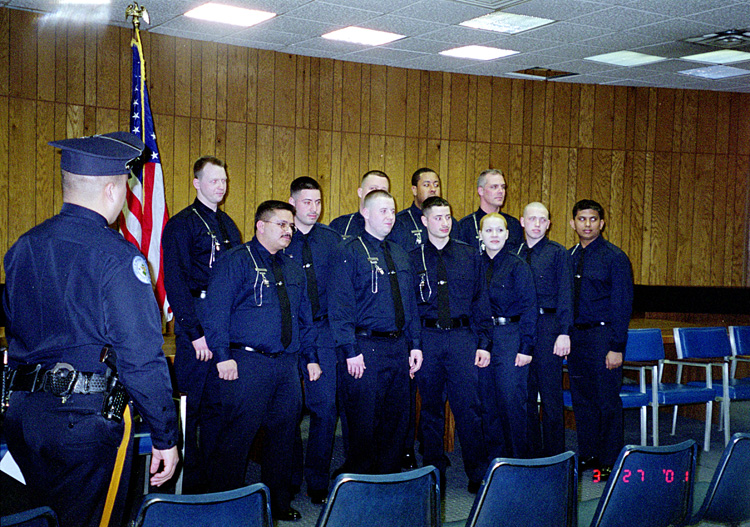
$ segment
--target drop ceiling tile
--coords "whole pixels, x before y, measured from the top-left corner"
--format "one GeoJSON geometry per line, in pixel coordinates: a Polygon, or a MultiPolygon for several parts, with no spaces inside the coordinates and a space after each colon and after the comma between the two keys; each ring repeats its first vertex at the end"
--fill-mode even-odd
{"type": "Polygon", "coordinates": [[[571,19],[571,21],[577,24],[587,25],[611,29],[619,31],[630,29],[636,27],[668,20],[667,16],[641,10],[628,8],[619,6],[615,6],[596,12],[571,19]]]}
{"type": "Polygon", "coordinates": [[[719,31],[727,29],[744,29],[750,27],[750,3],[742,2],[743,3],[726,4],[718,9],[703,12],[698,14],[690,15],[682,15],[682,18],[698,21],[702,23],[714,26],[714,31],[719,31]]]}
{"type": "Polygon", "coordinates": [[[399,16],[448,24],[458,24],[464,21],[491,13],[492,10],[444,0],[422,0],[393,13],[399,16]]]}
{"type": "Polygon", "coordinates": [[[326,0],[326,2],[343,6],[372,11],[379,11],[384,13],[388,13],[408,6],[417,2],[419,0],[326,0]]]}
{"type": "MultiPolygon", "coordinates": [[[[681,17],[699,13],[726,6],[729,2],[726,0],[652,0],[648,1],[640,0],[615,0],[616,4],[623,5],[628,7],[650,11],[672,17],[681,17]]],[[[731,0],[732,4],[737,0],[731,0]]]]}
{"type": "Polygon", "coordinates": [[[463,73],[474,75],[493,76],[500,76],[506,73],[510,73],[516,71],[518,68],[514,65],[492,60],[490,63],[483,63],[467,66],[461,69],[462,74],[463,73]]]}
{"type": "Polygon", "coordinates": [[[362,27],[383,31],[387,31],[408,36],[421,36],[425,34],[450,27],[448,25],[389,14],[368,20],[362,27]]]}
{"type": "Polygon", "coordinates": [[[449,48],[451,46],[445,43],[433,40],[427,40],[419,38],[415,38],[411,37],[392,42],[384,45],[384,48],[410,51],[424,53],[431,53],[436,54],[449,48]]]}
{"type": "Polygon", "coordinates": [[[426,54],[402,50],[388,49],[386,48],[377,47],[346,54],[343,58],[350,61],[378,64],[393,65],[399,67],[405,61],[422,58],[426,56],[426,54]]]}
{"type": "Polygon", "coordinates": [[[524,32],[523,36],[532,38],[543,39],[549,39],[560,42],[569,43],[573,43],[598,37],[602,37],[606,35],[611,34],[611,30],[608,29],[565,22],[559,22],[524,32]]]}
{"type": "Polygon", "coordinates": [[[282,46],[295,44],[309,39],[307,36],[270,30],[258,27],[251,27],[233,34],[229,37],[233,42],[222,40],[222,42],[238,45],[245,45],[255,47],[250,44],[256,42],[272,43],[282,46]],[[241,44],[244,40],[248,44],[241,44]]]}
{"type": "Polygon", "coordinates": [[[433,40],[458,45],[481,45],[491,41],[496,40],[497,34],[493,32],[478,30],[461,26],[446,26],[434,31],[420,35],[421,39],[433,40]]]}
{"type": "Polygon", "coordinates": [[[306,35],[310,37],[320,36],[331,31],[345,27],[344,25],[340,25],[328,23],[300,19],[285,15],[269,20],[264,24],[268,29],[281,32],[293,34],[306,35]]]}
{"type": "Polygon", "coordinates": [[[217,43],[244,47],[249,47],[255,49],[277,51],[281,52],[286,50],[288,46],[284,44],[260,41],[255,41],[247,39],[240,39],[233,37],[228,37],[216,40],[217,43]]]}
{"type": "Polygon", "coordinates": [[[368,46],[346,42],[330,40],[319,37],[316,37],[294,44],[295,47],[324,50],[340,54],[344,54],[362,50],[368,48],[368,46]]]}
{"type": "MultiPolygon", "coordinates": [[[[199,40],[213,40],[226,37],[239,32],[246,28],[232,25],[195,19],[183,16],[179,16],[162,24],[156,25],[151,30],[160,30],[163,34],[170,30],[172,35],[179,36],[179,32],[185,32],[191,34],[203,34],[207,37],[199,40]]],[[[265,24],[261,24],[255,27],[261,27],[265,24]]]]}
{"type": "Polygon", "coordinates": [[[608,8],[609,2],[603,2],[580,0],[530,0],[530,1],[502,10],[512,13],[538,17],[562,21],[589,14],[608,8]]]}
{"type": "Polygon", "coordinates": [[[717,27],[713,25],[704,23],[698,20],[676,19],[663,21],[645,25],[635,28],[634,31],[646,34],[659,34],[665,41],[672,40],[679,41],[687,38],[699,36],[717,31],[717,27]]]}
{"type": "Polygon", "coordinates": [[[369,20],[383,14],[379,11],[373,11],[353,8],[317,1],[315,1],[288,12],[288,16],[299,19],[308,20],[345,26],[354,25],[360,25],[369,20]]]}

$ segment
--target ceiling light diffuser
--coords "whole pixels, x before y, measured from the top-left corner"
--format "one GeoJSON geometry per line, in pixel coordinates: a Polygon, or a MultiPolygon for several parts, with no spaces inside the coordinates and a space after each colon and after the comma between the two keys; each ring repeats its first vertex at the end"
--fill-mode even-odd
{"type": "Polygon", "coordinates": [[[470,45],[451,49],[439,52],[441,55],[462,58],[466,58],[478,60],[491,60],[516,54],[519,53],[516,51],[498,48],[474,45],[470,45]]]}
{"type": "Polygon", "coordinates": [[[322,38],[353,43],[358,44],[375,46],[384,44],[405,38],[405,35],[363,28],[355,26],[351,26],[322,35],[322,38]]]}
{"type": "Polygon", "coordinates": [[[523,15],[509,13],[501,11],[497,11],[489,14],[459,23],[463,26],[493,31],[508,34],[514,34],[540,27],[555,22],[555,20],[523,15]]]}
{"type": "Polygon", "coordinates": [[[685,56],[681,57],[682,60],[686,60],[716,64],[725,64],[746,61],[750,60],[750,53],[734,50],[717,50],[715,51],[685,56]]]}
{"type": "Polygon", "coordinates": [[[599,62],[619,66],[638,66],[650,64],[666,60],[667,58],[630,51],[621,51],[593,56],[584,58],[587,60],[599,62]]]}
{"type": "Polygon", "coordinates": [[[223,23],[245,27],[249,27],[260,23],[276,16],[276,13],[236,7],[212,2],[209,2],[191,10],[185,13],[186,17],[214,22],[223,23]]]}
{"type": "Polygon", "coordinates": [[[750,74],[750,70],[726,66],[717,65],[708,67],[698,68],[681,71],[677,72],[682,74],[706,79],[715,80],[741,76],[750,74]]]}

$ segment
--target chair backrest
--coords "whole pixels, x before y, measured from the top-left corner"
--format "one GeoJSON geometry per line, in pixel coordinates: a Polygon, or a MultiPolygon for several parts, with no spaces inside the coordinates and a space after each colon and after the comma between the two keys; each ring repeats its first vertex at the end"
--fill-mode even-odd
{"type": "Polygon", "coordinates": [[[536,459],[519,459],[497,458],[492,461],[485,476],[484,483],[475,500],[465,527],[515,527],[521,525],[532,525],[536,527],[569,527],[577,524],[577,462],[574,452],[567,452],[556,456],[536,459]]]}
{"type": "Polygon", "coordinates": [[[750,355],[750,326],[730,326],[729,329],[730,342],[733,355],[750,355]]]}
{"type": "Polygon", "coordinates": [[[265,527],[272,527],[272,523],[269,496],[269,489],[263,484],[259,483],[250,486],[223,492],[198,495],[183,495],[149,494],[145,496],[135,522],[135,526],[183,527],[188,525],[192,527],[224,527],[228,526],[265,527]]]}
{"type": "Polygon", "coordinates": [[[688,520],[692,505],[693,481],[695,469],[697,447],[695,441],[689,440],[676,445],[662,446],[640,446],[628,445],[623,448],[608,480],[591,523],[591,527],[598,526],[604,527],[612,526],[665,527],[672,525],[681,526],[688,520]]]}
{"type": "Polygon", "coordinates": [[[661,330],[657,328],[645,328],[641,329],[629,329],[628,334],[624,360],[636,362],[657,361],[665,358],[663,339],[661,330]]]}
{"type": "Polygon", "coordinates": [[[4,527],[58,527],[58,522],[57,517],[53,510],[46,506],[44,506],[0,518],[0,524],[4,527]]]}
{"type": "Polygon", "coordinates": [[[743,522],[750,521],[750,433],[735,433],[727,445],[719,462],[700,509],[692,522],[706,521],[738,525],[743,522]]]}
{"type": "Polygon", "coordinates": [[[440,521],[439,470],[432,466],[402,473],[378,475],[341,474],[336,480],[329,494],[328,500],[318,519],[317,527],[330,526],[384,527],[439,527],[440,521]]]}
{"type": "Polygon", "coordinates": [[[674,336],[678,359],[691,358],[718,358],[731,356],[731,349],[729,339],[726,328],[722,327],[708,327],[694,328],[673,328],[674,336]]]}

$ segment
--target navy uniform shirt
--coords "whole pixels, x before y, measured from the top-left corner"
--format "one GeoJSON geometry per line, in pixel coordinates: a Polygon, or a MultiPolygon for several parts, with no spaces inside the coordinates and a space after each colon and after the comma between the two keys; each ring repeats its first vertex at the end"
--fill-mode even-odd
{"type": "Polygon", "coordinates": [[[219,260],[211,275],[205,302],[206,319],[204,325],[207,341],[217,363],[231,359],[230,343],[251,347],[266,353],[296,353],[301,351],[306,363],[315,361],[314,349],[315,335],[304,270],[281,252],[272,255],[254,237],[251,241],[232,249],[219,260]],[[282,317],[276,284],[283,278],[274,276],[272,258],[278,258],[281,266],[292,315],[292,340],[288,347],[284,348],[281,341],[282,317]]]}
{"type": "Polygon", "coordinates": [[[360,212],[354,212],[356,213],[347,214],[340,216],[332,221],[329,226],[334,230],[340,234],[343,239],[347,239],[358,236],[365,232],[365,223],[364,218],[360,212]]]}
{"type": "Polygon", "coordinates": [[[194,304],[194,296],[207,289],[210,273],[217,260],[227,252],[230,248],[241,244],[241,235],[235,224],[228,215],[219,209],[215,212],[196,198],[191,206],[184,209],[169,219],[163,231],[162,242],[164,257],[164,282],[170,305],[175,315],[175,321],[192,342],[204,336],[204,331],[196,315],[194,304]]]}
{"type": "Polygon", "coordinates": [[[439,319],[439,314],[437,294],[438,284],[437,272],[439,255],[443,258],[447,274],[450,314],[451,318],[467,318],[471,320],[471,326],[478,339],[478,349],[490,350],[492,342],[492,323],[490,305],[480,257],[471,246],[461,241],[450,239],[443,249],[438,250],[428,238],[423,246],[413,249],[409,254],[412,267],[415,273],[415,288],[420,319],[439,319]]]}
{"type": "MultiPolygon", "coordinates": [[[[466,216],[459,221],[456,231],[456,238],[475,247],[479,252],[481,249],[481,241],[479,237],[480,221],[487,213],[480,208],[478,210],[466,216]]],[[[523,230],[520,224],[519,220],[508,214],[501,212],[499,213],[506,219],[509,236],[504,246],[514,252],[518,249],[524,238],[523,230]]]]}
{"type": "Polygon", "coordinates": [[[481,257],[489,286],[489,296],[493,317],[503,317],[507,318],[521,316],[518,323],[521,339],[521,346],[518,352],[527,355],[532,355],[535,339],[536,323],[538,314],[537,299],[532,271],[528,264],[505,246],[492,260],[486,253],[481,257]]]}
{"type": "Polygon", "coordinates": [[[537,295],[538,308],[555,309],[555,333],[569,336],[573,320],[573,292],[572,269],[570,257],[566,249],[558,243],[543,237],[530,249],[524,241],[516,253],[529,264],[533,272],[537,295]]]}
{"type": "Polygon", "coordinates": [[[361,236],[349,239],[338,245],[334,258],[333,269],[336,285],[329,292],[329,319],[339,357],[356,358],[355,330],[359,328],[375,331],[387,332],[402,329],[411,349],[420,349],[420,325],[413,288],[414,277],[407,254],[396,244],[388,240],[381,241],[365,231],[361,236]],[[405,328],[396,328],[394,304],[391,293],[391,285],[382,245],[387,243],[395,265],[405,318],[405,328]],[[368,253],[370,258],[377,259],[376,267],[368,261],[368,253]]]}
{"type": "Polygon", "coordinates": [[[422,211],[413,202],[410,207],[399,212],[396,216],[396,220],[392,230],[387,238],[398,244],[408,253],[414,248],[424,244],[428,238],[428,232],[426,227],[422,222],[422,211]]]}
{"type": "Polygon", "coordinates": [[[290,244],[283,252],[304,269],[303,258],[303,247],[307,238],[312,253],[313,267],[316,279],[319,303],[319,312],[313,312],[312,315],[318,329],[318,345],[328,347],[333,345],[329,326],[327,322],[328,310],[329,283],[335,280],[333,273],[333,262],[332,258],[336,247],[341,241],[341,236],[328,226],[317,222],[307,234],[303,234],[300,230],[295,231],[290,244]]]}
{"type": "Polygon", "coordinates": [[[633,293],[633,280],[630,260],[622,250],[599,236],[584,249],[579,243],[570,250],[574,275],[574,291],[579,290],[578,299],[573,301],[578,310],[574,315],[574,324],[596,324],[604,321],[611,332],[607,350],[624,353],[630,319],[632,313],[633,293]]]}
{"type": "Polygon", "coordinates": [[[99,361],[102,348],[109,345],[114,351],[119,375],[135,405],[150,428],[154,447],[164,450],[177,444],[177,425],[167,364],[162,348],[161,316],[153,291],[146,262],[136,248],[108,226],[105,218],[92,210],[65,202],[60,213],[22,235],[5,256],[6,289],[3,301],[8,320],[6,329],[11,366],[40,364],[47,370],[59,362],[67,362],[79,371],[105,374],[106,366],[99,361]]]}

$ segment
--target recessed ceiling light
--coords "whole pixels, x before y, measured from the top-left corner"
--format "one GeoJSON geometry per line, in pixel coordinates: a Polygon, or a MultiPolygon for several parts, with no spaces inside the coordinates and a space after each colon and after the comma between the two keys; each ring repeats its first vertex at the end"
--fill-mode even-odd
{"type": "Polygon", "coordinates": [[[667,59],[662,57],[635,52],[629,51],[621,51],[588,57],[584,59],[619,66],[637,66],[656,63],[667,59]]]}
{"type": "Polygon", "coordinates": [[[512,55],[519,53],[516,51],[484,46],[471,45],[451,49],[439,52],[441,55],[462,58],[466,58],[480,60],[491,60],[512,55]]]}
{"type": "Polygon", "coordinates": [[[708,67],[698,68],[680,71],[678,73],[691,76],[714,80],[740,76],[750,74],[750,70],[726,66],[717,65],[708,67]]]}
{"type": "Polygon", "coordinates": [[[750,53],[734,50],[719,50],[715,51],[691,55],[681,57],[682,60],[686,60],[711,63],[716,64],[725,64],[746,61],[750,60],[750,53]]]}
{"type": "Polygon", "coordinates": [[[276,16],[275,13],[257,10],[241,8],[212,2],[210,2],[186,12],[184,16],[191,18],[240,26],[249,27],[260,23],[276,16]]]}
{"type": "Polygon", "coordinates": [[[405,35],[363,28],[355,26],[351,26],[322,35],[322,38],[347,42],[358,44],[375,46],[384,44],[405,38],[405,35]]]}
{"type": "Polygon", "coordinates": [[[546,25],[555,22],[555,20],[530,16],[515,14],[499,11],[493,13],[465,21],[459,24],[463,26],[510,34],[518,33],[546,25]]]}

